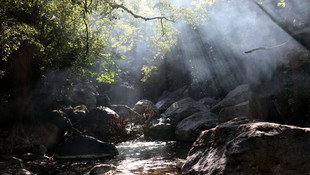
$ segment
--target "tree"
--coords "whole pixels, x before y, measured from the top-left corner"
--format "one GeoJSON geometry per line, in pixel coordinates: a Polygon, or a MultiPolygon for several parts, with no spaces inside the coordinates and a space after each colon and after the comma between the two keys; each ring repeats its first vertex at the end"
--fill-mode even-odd
{"type": "Polygon", "coordinates": [[[0,7],[0,19],[1,23],[0,36],[0,53],[1,57],[0,74],[0,82],[6,86],[1,86],[1,91],[9,92],[16,103],[16,118],[15,120],[18,125],[33,120],[33,115],[31,109],[31,96],[34,83],[43,78],[45,74],[49,71],[69,70],[67,80],[69,85],[84,78],[90,81],[96,81],[108,83],[112,83],[121,70],[117,64],[117,61],[124,58],[119,51],[120,47],[130,50],[133,43],[139,40],[150,40],[154,47],[154,52],[158,57],[160,52],[168,49],[174,41],[173,34],[174,30],[169,23],[178,19],[177,13],[178,9],[172,6],[169,1],[133,0],[124,1],[120,0],[47,0],[1,0],[0,7]],[[149,20],[153,30],[148,37],[141,35],[146,29],[139,24],[149,20]]]}

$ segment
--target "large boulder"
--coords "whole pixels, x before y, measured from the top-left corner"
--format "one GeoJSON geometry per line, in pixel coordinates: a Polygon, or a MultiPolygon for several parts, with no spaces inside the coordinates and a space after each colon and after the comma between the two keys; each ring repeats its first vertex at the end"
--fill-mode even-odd
{"type": "Polygon", "coordinates": [[[305,174],[309,173],[310,161],[310,129],[278,124],[274,123],[251,121],[245,118],[240,118],[229,121],[209,130],[203,131],[193,145],[182,168],[182,173],[194,175],[203,174],[207,175],[216,174],[262,174],[266,175],[281,174],[305,174]]]}
{"type": "Polygon", "coordinates": [[[203,111],[207,111],[208,110],[205,106],[198,102],[194,100],[189,97],[187,97],[172,104],[165,112],[166,117],[171,119],[172,123],[176,125],[182,120],[197,112],[203,111]]]}
{"type": "Polygon", "coordinates": [[[200,103],[207,107],[208,109],[212,106],[216,104],[216,103],[220,101],[218,100],[217,100],[214,98],[209,97],[205,97],[201,99],[200,98],[199,103],[200,103]]]}
{"type": "Polygon", "coordinates": [[[73,108],[74,107],[71,107],[64,108],[60,111],[63,111],[67,116],[70,120],[73,125],[73,126],[77,127],[76,126],[80,124],[82,120],[84,120],[88,112],[89,112],[86,106],[84,105],[79,105],[73,108]]]}
{"type": "Polygon", "coordinates": [[[127,134],[124,126],[117,113],[109,108],[105,107],[99,107],[97,108],[92,110],[87,114],[86,118],[82,121],[83,127],[86,131],[85,134],[88,135],[92,136],[106,142],[118,142],[125,138],[127,134]]]}
{"type": "Polygon", "coordinates": [[[141,99],[143,100],[139,100],[134,106],[134,111],[140,114],[145,116],[146,118],[151,119],[155,119],[160,117],[159,112],[156,106],[150,101],[146,99],[141,99]]]}
{"type": "Polygon", "coordinates": [[[160,113],[162,113],[166,111],[173,103],[184,98],[188,96],[188,88],[187,86],[183,86],[183,87],[179,89],[172,92],[166,91],[163,93],[156,104],[156,106],[158,109],[160,113]]]}
{"type": "Polygon", "coordinates": [[[147,139],[155,140],[166,141],[175,140],[175,125],[173,125],[169,119],[165,118],[158,118],[160,119],[155,119],[148,121],[147,122],[143,129],[144,133],[144,137],[147,139]]]}
{"type": "Polygon", "coordinates": [[[245,117],[252,118],[251,115],[248,101],[241,103],[234,106],[233,106],[222,108],[219,114],[219,122],[222,123],[230,120],[236,118],[241,117],[245,117]]]}
{"type": "Polygon", "coordinates": [[[79,135],[81,136],[76,136],[69,138],[58,146],[54,154],[54,157],[60,159],[70,159],[89,158],[96,158],[111,157],[119,154],[117,149],[116,148],[113,144],[103,142],[92,137],[83,135],[79,135]]]}
{"type": "Polygon", "coordinates": [[[104,92],[111,100],[111,103],[114,104],[118,104],[127,105],[131,107],[133,107],[136,102],[140,99],[141,93],[139,88],[134,88],[134,87],[127,84],[108,84],[110,85],[105,85],[110,89],[104,92]]]}
{"type": "Polygon", "coordinates": [[[126,105],[112,105],[111,108],[113,110],[118,114],[121,120],[123,120],[127,121],[136,125],[143,124],[145,122],[145,118],[141,115],[138,113],[134,111],[126,105]]]}
{"type": "Polygon", "coordinates": [[[65,113],[59,110],[55,110],[44,113],[37,118],[38,123],[32,128],[33,130],[33,138],[36,138],[34,144],[41,144],[45,146],[48,150],[53,150],[56,146],[58,143],[62,142],[65,138],[65,133],[71,129],[72,125],[70,121],[67,117],[65,113]]]}
{"type": "Polygon", "coordinates": [[[222,108],[231,106],[235,106],[235,105],[239,104],[248,100],[248,86],[249,85],[245,84],[237,87],[226,95],[224,99],[211,108],[210,112],[216,113],[218,114],[222,108]]]}
{"type": "Polygon", "coordinates": [[[208,112],[198,112],[179,122],[175,130],[175,135],[178,140],[191,142],[195,141],[202,131],[216,127],[218,124],[218,116],[215,114],[208,112]]]}
{"type": "Polygon", "coordinates": [[[69,101],[71,101],[72,105],[75,106],[83,104],[87,106],[88,109],[92,109],[96,108],[96,96],[100,95],[99,94],[94,86],[86,83],[80,83],[76,85],[75,85],[68,94],[69,101]]]}
{"type": "Polygon", "coordinates": [[[110,99],[107,95],[103,94],[102,95],[98,95],[96,98],[97,105],[96,103],[97,106],[102,106],[111,108],[111,103],[110,99]]]}

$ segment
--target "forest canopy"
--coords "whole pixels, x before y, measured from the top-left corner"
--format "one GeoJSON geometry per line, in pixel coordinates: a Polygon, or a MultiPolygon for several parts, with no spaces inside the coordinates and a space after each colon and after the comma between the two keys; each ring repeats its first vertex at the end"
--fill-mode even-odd
{"type": "Polygon", "coordinates": [[[58,1],[42,0],[10,0],[1,2],[1,53],[1,76],[9,75],[12,73],[8,65],[12,64],[14,57],[14,52],[16,52],[26,45],[30,45],[33,49],[33,71],[43,75],[46,70],[51,69],[55,70],[65,68],[72,67],[83,76],[91,76],[101,82],[106,82],[110,83],[114,81],[114,76],[118,74],[120,70],[116,63],[117,60],[124,59],[119,50],[130,50],[136,41],[141,40],[150,41],[154,46],[154,52],[158,53],[169,48],[175,41],[173,34],[178,32],[171,27],[171,22],[176,21],[180,16],[180,11],[184,11],[184,8],[176,8],[168,1],[113,1],[107,0],[103,1],[99,0],[62,0],[58,1]],[[149,30],[142,25],[146,21],[150,21],[149,30]],[[145,36],[147,29],[149,34],[145,36]]]}
{"type": "MultiPolygon", "coordinates": [[[[117,75],[121,72],[121,68],[118,66],[117,61],[125,58],[124,53],[131,50],[137,42],[142,41],[148,44],[151,52],[146,59],[147,65],[142,67],[142,71],[145,75],[144,80],[149,76],[153,69],[157,69],[153,59],[160,58],[164,58],[165,54],[171,47],[177,43],[177,34],[179,33],[175,26],[181,21],[185,21],[195,27],[199,24],[207,21],[207,17],[212,11],[212,7],[217,1],[213,0],[178,2],[166,0],[77,0],[61,0],[57,1],[53,0],[11,0],[1,2],[1,48],[0,52],[1,56],[1,62],[0,73],[1,77],[6,76],[12,76],[13,70],[9,68],[14,60],[14,52],[27,45],[31,45],[33,51],[32,70],[37,76],[42,75],[48,70],[57,70],[65,68],[71,68],[77,73],[83,76],[89,77],[100,82],[112,83],[117,75]]],[[[276,2],[278,6],[285,7],[285,0],[279,0],[276,2]]],[[[259,4],[264,3],[264,1],[258,1],[259,4]]]]}

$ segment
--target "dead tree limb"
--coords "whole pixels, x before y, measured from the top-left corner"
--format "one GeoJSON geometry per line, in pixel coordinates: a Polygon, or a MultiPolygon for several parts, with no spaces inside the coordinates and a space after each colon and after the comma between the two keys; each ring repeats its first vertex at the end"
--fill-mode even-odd
{"type": "Polygon", "coordinates": [[[283,43],[275,46],[269,47],[260,47],[249,50],[244,52],[245,53],[247,54],[251,53],[255,51],[262,50],[271,50],[277,48],[278,48],[285,45],[285,43],[286,45],[288,41],[287,41],[283,43]]]}
{"type": "Polygon", "coordinates": [[[137,18],[142,19],[146,21],[153,20],[166,20],[171,22],[175,22],[174,20],[170,19],[169,19],[166,17],[162,16],[150,17],[146,17],[139,15],[135,13],[131,10],[126,7],[122,4],[118,4],[110,2],[109,0],[106,0],[104,1],[112,7],[112,9],[122,9],[131,15],[135,18],[137,18]]]}
{"type": "MultiPolygon", "coordinates": [[[[272,21],[282,29],[294,39],[299,43],[303,45],[303,46],[307,48],[307,46],[302,44],[296,37],[298,35],[308,32],[310,32],[310,28],[308,28],[295,32],[288,30],[284,25],[284,27],[280,25],[272,15],[260,4],[253,0],[251,1],[258,6],[272,21]]],[[[244,52],[245,54],[251,53],[255,51],[262,50],[269,50],[280,47],[286,44],[289,41],[287,41],[283,43],[282,44],[270,47],[260,47],[249,50],[244,52]]]]}

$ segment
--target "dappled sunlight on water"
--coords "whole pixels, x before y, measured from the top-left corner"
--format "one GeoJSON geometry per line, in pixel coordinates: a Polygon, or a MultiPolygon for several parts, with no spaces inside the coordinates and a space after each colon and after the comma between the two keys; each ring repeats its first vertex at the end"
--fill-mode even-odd
{"type": "Polygon", "coordinates": [[[24,168],[36,174],[48,174],[71,175],[79,174],[82,175],[88,175],[90,171],[94,166],[103,164],[108,165],[115,165],[116,171],[112,174],[119,175],[156,175],[181,174],[180,169],[177,168],[177,164],[180,159],[185,159],[191,145],[190,143],[186,143],[174,141],[168,142],[153,142],[141,140],[136,140],[134,141],[124,142],[116,145],[116,146],[120,154],[112,158],[96,159],[57,160],[47,157],[42,159],[42,160],[26,161],[20,164],[15,164],[5,167],[2,171],[0,168],[0,174],[6,173],[15,174],[14,172],[20,171],[24,168]]]}
{"type": "Polygon", "coordinates": [[[133,142],[124,142],[116,146],[119,151],[119,155],[112,160],[113,164],[117,166],[121,170],[135,174],[180,174],[180,170],[176,168],[177,161],[182,158],[185,158],[186,154],[190,147],[190,145],[186,143],[174,142],[176,141],[170,142],[156,142],[138,141],[133,142]]]}

